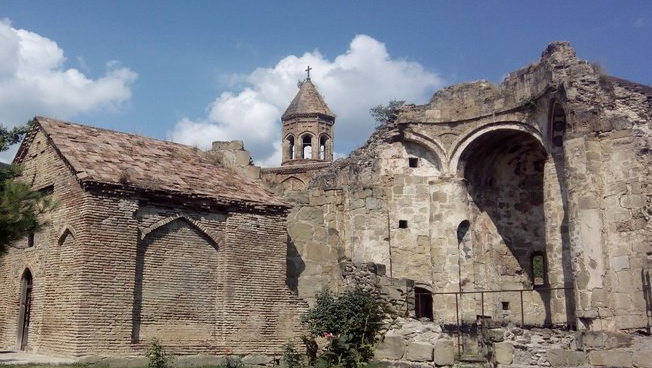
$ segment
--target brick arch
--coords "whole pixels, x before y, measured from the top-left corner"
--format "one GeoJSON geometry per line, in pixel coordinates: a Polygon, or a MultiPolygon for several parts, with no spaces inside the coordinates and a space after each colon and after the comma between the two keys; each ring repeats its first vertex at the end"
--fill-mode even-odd
{"type": "Polygon", "coordinates": [[[222,245],[222,240],[214,235],[207,229],[197,221],[184,216],[173,216],[165,218],[159,221],[148,227],[139,229],[140,237],[141,240],[145,239],[147,235],[159,228],[164,226],[177,220],[181,220],[184,221],[208,238],[212,243],[212,245],[219,249],[222,245]]]}
{"type": "Polygon", "coordinates": [[[154,337],[158,337],[171,346],[207,348],[212,338],[211,334],[218,319],[217,307],[220,295],[220,280],[218,241],[197,222],[184,216],[177,215],[165,218],[141,231],[142,240],[139,242],[136,254],[132,315],[131,338],[132,343],[142,343],[154,337]]]}
{"type": "MultiPolygon", "coordinates": [[[[298,182],[303,187],[301,188],[296,188],[297,189],[305,189],[306,187],[306,182],[297,177],[293,175],[282,180],[281,183],[282,184],[285,186],[292,183],[293,182],[298,182]]],[[[291,188],[291,189],[295,189],[295,188],[291,188]]]]}
{"type": "Polygon", "coordinates": [[[488,133],[498,131],[518,131],[530,134],[534,138],[544,147],[546,147],[539,131],[531,126],[530,125],[518,122],[501,122],[499,123],[489,124],[473,130],[457,139],[453,144],[450,153],[448,164],[448,171],[451,173],[458,173],[459,169],[460,159],[465,150],[477,139],[488,133]]]}
{"type": "Polygon", "coordinates": [[[60,232],[59,231],[59,235],[57,238],[57,244],[62,246],[68,236],[72,236],[73,240],[73,241],[77,239],[76,233],[74,229],[71,225],[64,225],[60,232]]]}

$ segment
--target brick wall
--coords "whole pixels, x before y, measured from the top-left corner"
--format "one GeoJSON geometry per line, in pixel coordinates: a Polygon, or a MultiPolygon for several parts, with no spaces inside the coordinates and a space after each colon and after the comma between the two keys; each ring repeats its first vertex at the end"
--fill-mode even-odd
{"type": "Polygon", "coordinates": [[[154,337],[177,354],[224,354],[227,348],[238,354],[281,354],[283,344],[301,334],[300,317],[307,304],[291,294],[286,285],[286,251],[285,214],[276,212],[238,213],[216,208],[195,211],[192,202],[176,201],[174,197],[165,201],[97,187],[82,189],[40,132],[30,147],[23,176],[37,188],[54,185],[53,198],[60,204],[49,216],[51,221],[47,228],[36,236],[36,246],[28,249],[10,249],[0,260],[0,343],[2,348],[15,349],[20,295],[20,278],[27,267],[34,276],[32,319],[29,336],[29,351],[66,356],[93,356],[140,355],[154,337]]]}

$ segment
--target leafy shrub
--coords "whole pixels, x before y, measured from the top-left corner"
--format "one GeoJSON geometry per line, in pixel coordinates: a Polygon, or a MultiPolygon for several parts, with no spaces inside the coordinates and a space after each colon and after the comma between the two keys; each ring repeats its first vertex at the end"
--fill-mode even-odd
{"type": "Polygon", "coordinates": [[[173,368],[173,354],[166,352],[162,345],[157,341],[159,340],[154,339],[145,354],[149,360],[148,364],[148,368],[173,368]]]}
{"type": "Polygon", "coordinates": [[[339,366],[349,368],[361,367],[373,358],[374,345],[378,340],[378,334],[384,326],[385,313],[377,299],[360,289],[346,291],[338,297],[328,290],[323,290],[316,295],[316,303],[303,318],[303,322],[309,329],[314,336],[321,336],[329,341],[327,348],[317,359],[315,367],[339,366]]]}
{"type": "Polygon", "coordinates": [[[303,361],[302,356],[296,349],[293,343],[288,343],[283,346],[284,349],[283,354],[281,359],[283,367],[288,368],[297,368],[302,367],[302,363],[303,361]]]}

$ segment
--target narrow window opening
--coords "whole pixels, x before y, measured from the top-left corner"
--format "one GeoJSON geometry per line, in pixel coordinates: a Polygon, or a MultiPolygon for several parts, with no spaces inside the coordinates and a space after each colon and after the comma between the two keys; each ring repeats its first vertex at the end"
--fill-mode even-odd
{"type": "Polygon", "coordinates": [[[532,257],[531,263],[533,279],[533,284],[534,288],[546,286],[546,274],[547,274],[545,258],[543,254],[539,253],[535,253],[532,257]]]}
{"type": "Polygon", "coordinates": [[[294,138],[295,137],[292,136],[288,137],[288,156],[291,160],[295,159],[295,145],[294,138]]]}
{"type": "Polygon", "coordinates": [[[470,222],[468,220],[464,220],[458,225],[457,232],[457,237],[458,243],[460,243],[468,239],[470,226],[470,222]]]}
{"type": "Polygon", "coordinates": [[[34,246],[35,242],[35,234],[33,233],[29,233],[27,237],[27,247],[29,248],[34,246]]]}
{"type": "Polygon", "coordinates": [[[312,140],[310,135],[305,135],[302,140],[303,148],[303,158],[306,159],[311,159],[312,157],[312,140]]]}
{"type": "Polygon", "coordinates": [[[399,225],[398,227],[403,229],[408,228],[408,221],[406,220],[399,220],[399,225]]]}
{"type": "Polygon", "coordinates": [[[320,160],[325,160],[326,158],[326,146],[327,140],[326,136],[323,136],[320,138],[319,155],[320,160]]]}
{"type": "Polygon", "coordinates": [[[409,167],[412,168],[416,168],[418,167],[419,159],[415,157],[411,157],[408,159],[409,167]]]}
{"type": "Polygon", "coordinates": [[[414,287],[415,301],[415,316],[417,319],[421,318],[425,318],[429,320],[433,320],[433,303],[432,294],[426,289],[418,287],[414,287]]]}
{"type": "Polygon", "coordinates": [[[502,306],[502,310],[504,311],[508,311],[510,310],[509,306],[509,302],[505,301],[501,302],[502,306]]]}

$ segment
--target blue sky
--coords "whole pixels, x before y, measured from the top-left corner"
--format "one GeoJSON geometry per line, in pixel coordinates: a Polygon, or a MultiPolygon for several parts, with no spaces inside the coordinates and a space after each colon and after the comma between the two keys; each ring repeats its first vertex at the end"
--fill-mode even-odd
{"type": "Polygon", "coordinates": [[[652,86],[652,1],[595,0],[555,1],[283,1],[98,1],[66,0],[54,1],[2,0],[0,8],[0,122],[11,127],[38,114],[102,127],[205,147],[213,140],[242,139],[259,164],[278,165],[280,142],[280,116],[296,91],[296,81],[303,77],[306,66],[313,66],[312,78],[336,115],[335,151],[342,155],[363,144],[375,125],[368,115],[368,108],[395,98],[424,104],[437,89],[454,83],[483,79],[498,83],[507,73],[537,60],[544,47],[552,40],[570,40],[581,58],[600,63],[609,74],[652,86]]]}

